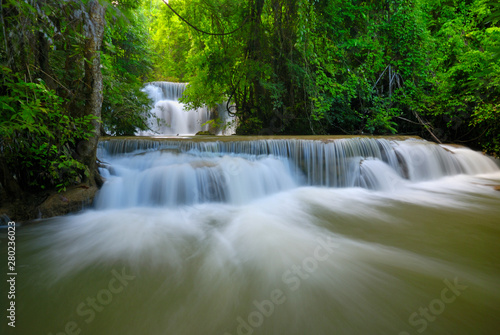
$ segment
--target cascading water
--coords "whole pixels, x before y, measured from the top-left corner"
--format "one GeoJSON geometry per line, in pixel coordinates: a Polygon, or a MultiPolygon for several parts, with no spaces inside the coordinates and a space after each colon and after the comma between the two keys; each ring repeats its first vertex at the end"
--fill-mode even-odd
{"type": "MultiPolygon", "coordinates": [[[[139,131],[138,135],[144,136],[151,135],[193,135],[200,131],[208,131],[210,126],[204,123],[216,117],[208,108],[189,109],[185,109],[185,105],[179,101],[186,89],[187,83],[161,82],[153,82],[146,85],[144,90],[153,102],[154,106],[151,112],[152,116],[148,121],[149,131],[139,131]]],[[[229,116],[225,108],[218,108],[217,114],[223,125],[223,129],[217,130],[217,134],[222,135],[230,135],[234,133],[235,120],[229,116]]]]}
{"type": "Polygon", "coordinates": [[[48,220],[18,232],[18,314],[16,330],[21,334],[173,334],[177,335],[208,334],[220,335],[281,334],[385,334],[474,334],[495,335],[499,327],[500,283],[500,191],[500,170],[496,161],[469,149],[437,145],[420,140],[395,140],[360,138],[331,140],[265,139],[246,140],[236,138],[208,141],[147,138],[130,140],[110,139],[101,141],[98,154],[106,181],[95,201],[95,207],[75,215],[48,220]]]}
{"type": "MultiPolygon", "coordinates": [[[[389,141],[384,139],[354,138],[327,142],[304,140],[271,140],[216,142],[199,142],[167,140],[158,141],[152,140],[118,141],[113,140],[101,142],[102,159],[111,163],[113,170],[103,172],[110,182],[105,185],[98,199],[99,206],[107,207],[106,202],[119,202],[119,198],[132,197],[146,203],[152,200],[138,199],[137,195],[156,195],[166,200],[158,202],[166,204],[173,201],[176,206],[181,198],[190,203],[198,203],[198,197],[232,202],[226,195],[232,193],[249,195],[248,200],[255,198],[252,194],[265,195],[257,190],[270,189],[276,191],[302,185],[313,185],[335,187],[362,187],[372,189],[384,189],[400,183],[405,179],[415,182],[429,180],[464,173],[469,174],[490,173],[498,170],[496,163],[490,158],[466,148],[441,147],[421,140],[389,141]],[[118,171],[118,166],[126,166],[125,172],[118,171]],[[205,195],[205,190],[211,190],[215,194],[205,195]]],[[[138,203],[123,199],[122,204],[127,207],[138,203]]]]}

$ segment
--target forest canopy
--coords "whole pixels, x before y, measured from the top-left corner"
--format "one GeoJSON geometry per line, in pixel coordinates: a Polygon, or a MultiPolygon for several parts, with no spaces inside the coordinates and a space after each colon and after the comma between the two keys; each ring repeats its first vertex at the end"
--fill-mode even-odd
{"type": "Polygon", "coordinates": [[[0,184],[12,195],[22,189],[65,188],[73,183],[92,179],[95,173],[95,146],[99,134],[132,135],[138,129],[146,129],[150,102],[142,90],[145,83],[157,80],[190,82],[183,101],[190,107],[211,106],[229,100],[228,108],[238,119],[237,134],[394,134],[417,135],[433,141],[463,144],[496,155],[500,155],[500,26],[499,3],[486,0],[390,0],[385,1],[297,0],[178,0],[162,1],[32,0],[26,1],[0,0],[0,33],[0,184]]]}
{"type": "Polygon", "coordinates": [[[406,134],[419,135],[434,141],[460,143],[498,155],[500,148],[499,108],[500,48],[499,3],[484,0],[464,1],[406,0],[382,1],[351,1],[261,0],[239,1],[215,0],[171,0],[169,4],[175,13],[158,0],[149,7],[152,45],[155,57],[154,77],[158,80],[186,81],[190,83],[185,100],[190,106],[212,105],[230,97],[236,107],[232,110],[239,118],[238,134],[406,134]],[[185,23],[183,19],[193,24],[195,28],[185,23]]]}

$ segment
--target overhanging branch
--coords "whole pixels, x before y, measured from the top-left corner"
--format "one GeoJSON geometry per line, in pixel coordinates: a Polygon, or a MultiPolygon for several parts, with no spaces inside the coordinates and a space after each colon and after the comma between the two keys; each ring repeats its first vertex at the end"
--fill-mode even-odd
{"type": "Polygon", "coordinates": [[[163,0],[163,1],[174,14],[178,16],[178,17],[192,28],[199,32],[203,33],[204,34],[216,36],[223,36],[232,34],[241,29],[246,23],[247,19],[243,22],[243,24],[234,30],[230,32],[224,33],[213,33],[202,30],[198,28],[189,22],[181,16],[169,5],[168,0],[163,0]]]}

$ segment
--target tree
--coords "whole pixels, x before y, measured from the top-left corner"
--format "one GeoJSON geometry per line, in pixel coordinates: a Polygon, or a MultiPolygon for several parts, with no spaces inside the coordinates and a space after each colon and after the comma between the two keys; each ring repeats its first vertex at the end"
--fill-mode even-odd
{"type": "Polygon", "coordinates": [[[115,135],[133,135],[139,129],[143,130],[147,129],[147,120],[151,106],[151,102],[142,90],[144,83],[151,75],[153,65],[149,34],[146,19],[142,9],[135,3],[127,7],[121,3],[119,11],[108,11],[107,21],[114,23],[106,26],[104,34],[103,59],[104,95],[102,110],[103,132],[115,135]]]}
{"type": "Polygon", "coordinates": [[[425,110],[438,129],[440,137],[447,141],[467,144],[498,155],[500,151],[499,104],[500,88],[498,79],[500,75],[500,62],[497,54],[500,43],[500,29],[498,17],[492,16],[493,5],[487,0],[477,0],[473,1],[456,1],[446,4],[426,3],[434,44],[432,51],[434,57],[431,66],[432,71],[429,77],[432,89],[425,97],[425,110]]]}
{"type": "Polygon", "coordinates": [[[47,0],[43,1],[10,2],[1,4],[3,31],[1,43],[9,46],[1,56],[1,87],[0,164],[2,173],[0,182],[9,195],[14,198],[22,196],[21,191],[54,188],[61,190],[76,182],[84,181],[92,185],[99,181],[95,163],[95,154],[98,136],[101,99],[102,78],[100,74],[100,46],[104,24],[104,8],[96,1],[83,2],[74,0],[62,3],[57,1],[47,0]]]}
{"type": "Polygon", "coordinates": [[[158,19],[153,19],[158,46],[167,45],[162,51],[166,57],[159,74],[172,79],[190,81],[185,100],[191,108],[231,99],[237,108],[231,110],[239,119],[238,132],[242,134],[300,133],[347,134],[415,134],[438,142],[447,141],[469,142],[490,152],[498,151],[498,48],[498,16],[491,11],[499,6],[486,0],[439,2],[426,0],[363,1],[251,0],[241,1],[238,5],[224,0],[176,0],[169,3],[183,19],[180,19],[165,7],[157,11],[158,19]]]}

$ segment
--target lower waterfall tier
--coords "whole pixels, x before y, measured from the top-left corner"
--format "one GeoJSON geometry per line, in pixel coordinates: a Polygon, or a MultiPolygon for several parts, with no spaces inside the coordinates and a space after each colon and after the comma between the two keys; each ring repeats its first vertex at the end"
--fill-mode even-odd
{"type": "Polygon", "coordinates": [[[392,191],[411,183],[437,179],[458,174],[478,175],[498,171],[499,167],[493,159],[466,148],[438,145],[421,140],[411,139],[405,141],[368,138],[351,138],[329,141],[290,139],[286,140],[272,139],[250,141],[202,142],[194,141],[133,139],[124,141],[115,139],[100,142],[99,158],[110,165],[100,171],[107,180],[96,200],[97,208],[120,208],[134,206],[172,206],[211,202],[225,202],[235,204],[242,204],[264,196],[300,186],[359,187],[376,190],[392,191]]]}

